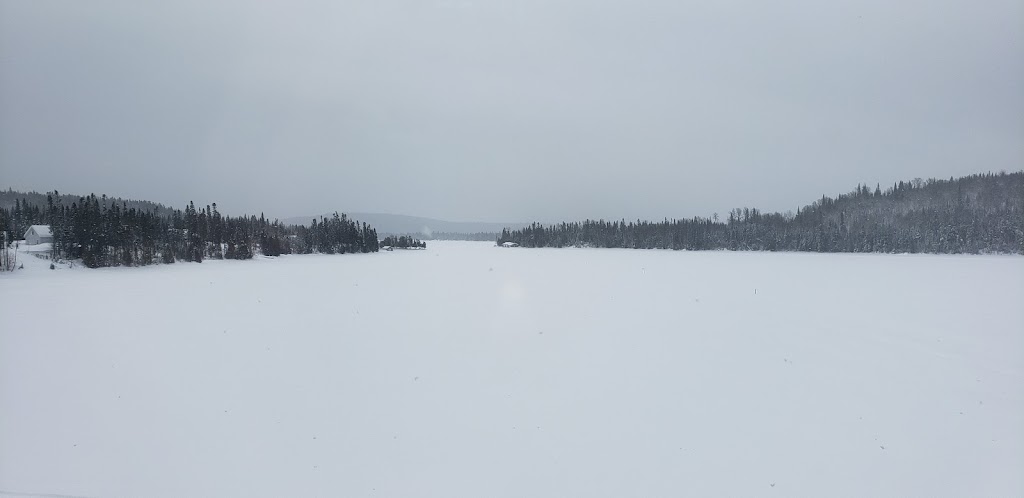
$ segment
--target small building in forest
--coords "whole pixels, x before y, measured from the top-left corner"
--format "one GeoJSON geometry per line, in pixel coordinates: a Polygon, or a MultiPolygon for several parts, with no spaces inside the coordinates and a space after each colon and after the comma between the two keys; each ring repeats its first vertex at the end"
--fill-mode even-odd
{"type": "Polygon", "coordinates": [[[507,242],[502,243],[502,247],[507,247],[505,248],[513,247],[517,247],[520,245],[516,243],[511,241],[507,242]]]}
{"type": "Polygon", "coordinates": [[[35,245],[45,243],[53,243],[53,238],[52,233],[49,225],[33,225],[29,227],[24,236],[27,245],[35,245]]]}

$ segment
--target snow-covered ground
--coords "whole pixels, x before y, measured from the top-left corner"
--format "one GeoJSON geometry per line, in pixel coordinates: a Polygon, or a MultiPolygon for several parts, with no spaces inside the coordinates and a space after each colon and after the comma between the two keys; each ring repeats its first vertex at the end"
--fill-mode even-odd
{"type": "Polygon", "coordinates": [[[125,269],[50,269],[43,259],[0,280],[0,491],[101,497],[190,496],[510,496],[1023,496],[1024,485],[1024,258],[1017,256],[839,255],[575,249],[501,249],[489,243],[431,242],[428,250],[340,256],[292,256],[246,262],[222,261],[125,269]]]}

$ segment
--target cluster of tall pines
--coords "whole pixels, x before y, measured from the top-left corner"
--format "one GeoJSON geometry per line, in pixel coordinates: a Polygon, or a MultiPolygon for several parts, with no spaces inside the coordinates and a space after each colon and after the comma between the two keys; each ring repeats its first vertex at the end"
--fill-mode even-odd
{"type": "Polygon", "coordinates": [[[68,205],[64,201],[67,197],[54,192],[46,195],[46,205],[40,205],[17,199],[13,208],[0,209],[0,230],[19,237],[32,225],[50,225],[53,236],[52,257],[58,260],[81,260],[87,267],[134,266],[181,261],[200,262],[206,259],[249,259],[258,254],[269,256],[298,253],[364,253],[378,251],[377,232],[364,223],[360,224],[336,212],[332,217],[313,220],[310,226],[286,226],[277,221],[268,221],[263,215],[233,217],[220,214],[216,204],[198,208],[191,201],[184,210],[170,209],[164,207],[145,209],[130,207],[128,201],[117,202],[93,195],[79,198],[68,205]]]}
{"type": "Polygon", "coordinates": [[[700,250],[718,249],[784,251],[916,253],[1024,253],[1024,172],[976,175],[955,179],[899,182],[884,190],[861,185],[851,192],[834,198],[824,197],[794,214],[765,213],[753,208],[733,209],[725,220],[719,220],[718,216],[656,222],[591,220],[545,226],[536,223],[519,230],[504,230],[497,238],[497,243],[513,242],[524,247],[573,247],[649,248],[700,250]]]}
{"type": "Polygon", "coordinates": [[[381,242],[381,246],[405,249],[426,249],[426,242],[417,239],[411,236],[405,235],[396,236],[390,235],[384,238],[381,242]]]}

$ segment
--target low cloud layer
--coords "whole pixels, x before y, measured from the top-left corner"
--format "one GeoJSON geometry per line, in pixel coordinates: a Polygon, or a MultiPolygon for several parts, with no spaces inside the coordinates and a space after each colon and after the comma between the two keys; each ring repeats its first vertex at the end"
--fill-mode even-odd
{"type": "Polygon", "coordinates": [[[589,217],[661,218],[706,215],[746,204],[783,211],[864,182],[1018,169],[1024,165],[1024,5],[1015,0],[983,2],[717,2],[713,3],[590,1],[164,2],[19,2],[0,0],[0,187],[125,195],[173,204],[218,202],[232,212],[259,211],[281,218],[341,210],[400,213],[458,220],[546,220],[589,217]]]}

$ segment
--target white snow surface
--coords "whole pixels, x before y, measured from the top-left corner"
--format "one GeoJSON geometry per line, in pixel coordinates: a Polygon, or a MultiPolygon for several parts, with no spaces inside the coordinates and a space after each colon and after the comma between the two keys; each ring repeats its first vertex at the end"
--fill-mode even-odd
{"type": "Polygon", "coordinates": [[[48,262],[28,256],[25,270],[0,276],[0,492],[98,497],[265,496],[498,497],[757,496],[1023,496],[1024,486],[1024,257],[1011,256],[860,255],[583,249],[502,249],[488,243],[430,241],[428,250],[340,256],[315,255],[132,268],[48,270],[48,262]]]}

